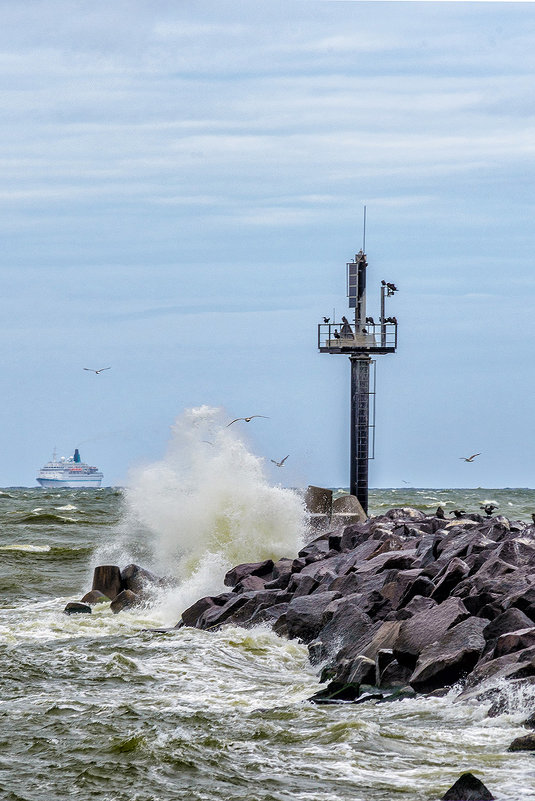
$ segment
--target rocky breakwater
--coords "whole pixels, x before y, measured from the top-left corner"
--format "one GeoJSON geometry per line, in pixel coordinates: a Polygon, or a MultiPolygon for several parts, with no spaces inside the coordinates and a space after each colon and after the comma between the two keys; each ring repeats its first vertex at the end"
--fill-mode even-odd
{"type": "Polygon", "coordinates": [[[235,566],[225,577],[228,593],[202,598],[183,612],[180,625],[212,630],[225,625],[253,626],[267,623],[280,635],[307,643],[312,663],[318,666],[322,681],[330,684],[312,700],[325,701],[365,699],[364,685],[371,685],[380,698],[382,690],[424,693],[440,692],[461,682],[462,697],[492,698],[496,714],[500,707],[499,685],[535,683],[535,526],[498,516],[485,518],[478,514],[462,514],[449,521],[440,508],[434,516],[411,508],[395,508],[383,515],[323,532],[301,550],[295,559],[285,558],[235,566]]]}

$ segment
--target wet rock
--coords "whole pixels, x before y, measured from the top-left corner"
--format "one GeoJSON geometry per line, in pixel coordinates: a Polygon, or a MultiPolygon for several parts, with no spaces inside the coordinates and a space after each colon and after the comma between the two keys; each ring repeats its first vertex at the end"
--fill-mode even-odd
{"type": "Polygon", "coordinates": [[[93,577],[92,590],[98,590],[112,600],[122,591],[123,587],[121,577],[121,571],[119,567],[114,565],[100,565],[95,568],[93,577]]]}
{"type": "Polygon", "coordinates": [[[459,598],[450,598],[441,604],[419,613],[401,624],[399,636],[393,648],[395,657],[400,664],[414,667],[418,657],[424,649],[442,637],[449,628],[454,626],[469,616],[465,606],[459,598]]]}
{"type": "Polygon", "coordinates": [[[263,590],[267,581],[259,576],[253,575],[248,575],[243,578],[238,584],[233,587],[233,593],[247,592],[253,590],[263,590]]]}
{"type": "Polygon", "coordinates": [[[182,621],[185,626],[194,627],[201,616],[206,610],[215,606],[222,607],[225,603],[233,598],[232,593],[228,593],[214,597],[210,596],[201,598],[199,600],[182,612],[182,621]]]}
{"type": "Polygon", "coordinates": [[[110,608],[115,615],[121,611],[139,606],[142,602],[142,598],[131,590],[124,590],[116,596],[112,601],[110,605],[110,608]]]}
{"type": "Polygon", "coordinates": [[[360,684],[331,682],[327,687],[317,692],[308,700],[316,704],[321,704],[339,702],[351,702],[358,698],[360,691],[360,684]]]}
{"type": "Polygon", "coordinates": [[[89,604],[78,602],[68,602],[63,612],[68,615],[77,614],[91,614],[92,612],[91,606],[89,604]]]}
{"type": "MultiPolygon", "coordinates": [[[[532,621],[523,613],[519,609],[511,608],[500,614],[483,629],[483,635],[486,641],[485,651],[493,650],[497,642],[501,635],[531,627],[532,621]]],[[[494,655],[499,657],[500,654],[494,655]]]]}
{"type": "Polygon", "coordinates": [[[304,642],[309,642],[315,638],[324,625],[324,614],[331,601],[341,596],[335,592],[325,592],[311,596],[295,597],[289,604],[286,613],[286,624],[288,632],[290,638],[298,638],[304,642]]]}
{"type": "Polygon", "coordinates": [[[101,603],[109,603],[111,599],[99,590],[92,590],[85,594],[81,600],[81,603],[84,604],[95,605],[101,603]]]}
{"type": "Polygon", "coordinates": [[[348,671],[348,682],[352,684],[371,684],[375,682],[376,668],[376,664],[374,660],[364,656],[358,656],[351,664],[351,666],[348,671]]]}
{"type": "Polygon", "coordinates": [[[472,617],[459,623],[443,635],[439,640],[428,646],[421,652],[414,671],[410,679],[410,685],[418,691],[430,691],[455,683],[474,668],[485,646],[485,641],[482,635],[482,631],[486,624],[484,620],[472,617]]]}
{"type": "Polygon", "coordinates": [[[442,797],[441,801],[494,801],[494,797],[485,785],[471,773],[463,773],[460,777],[446,792],[442,797]]]}
{"type": "Polygon", "coordinates": [[[525,649],[535,645],[535,627],[528,628],[503,634],[498,639],[494,651],[495,658],[497,658],[506,654],[525,649]]]}
{"type": "Polygon", "coordinates": [[[151,572],[135,564],[128,564],[121,572],[121,582],[123,589],[130,590],[140,596],[144,595],[150,587],[155,588],[160,585],[161,579],[151,572]]]}
{"type": "Polygon", "coordinates": [[[507,750],[510,752],[529,751],[535,751],[535,733],[531,733],[524,736],[519,737],[513,740],[507,750]]]}
{"type": "Polygon", "coordinates": [[[234,587],[243,579],[247,576],[252,575],[264,577],[271,577],[274,564],[273,560],[270,559],[259,562],[253,563],[244,563],[236,566],[229,570],[225,576],[224,581],[225,586],[234,587]]]}
{"type": "Polygon", "coordinates": [[[522,723],[522,725],[531,728],[535,729],[535,710],[532,714],[527,717],[522,723]]]}

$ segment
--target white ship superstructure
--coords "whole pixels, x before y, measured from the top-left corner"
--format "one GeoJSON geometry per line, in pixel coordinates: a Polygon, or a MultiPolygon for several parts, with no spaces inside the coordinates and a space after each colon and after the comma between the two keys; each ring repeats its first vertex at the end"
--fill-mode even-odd
{"type": "Polygon", "coordinates": [[[73,457],[60,457],[58,460],[55,449],[51,460],[43,466],[35,479],[42,487],[69,488],[100,488],[103,477],[103,473],[99,471],[97,467],[91,466],[81,461],[79,450],[75,449],[73,457]]]}

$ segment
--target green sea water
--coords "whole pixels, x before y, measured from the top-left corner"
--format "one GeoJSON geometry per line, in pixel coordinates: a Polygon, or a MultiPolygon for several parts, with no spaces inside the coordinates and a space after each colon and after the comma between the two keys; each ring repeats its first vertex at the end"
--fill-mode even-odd
{"type": "MultiPolygon", "coordinates": [[[[266,628],[247,630],[231,627],[212,633],[187,628],[157,635],[149,629],[175,624],[183,608],[210,587],[219,592],[227,562],[215,553],[212,541],[205,560],[196,552],[195,566],[175,591],[159,596],[143,608],[114,615],[106,604],[95,607],[91,615],[65,616],[65,603],[80,598],[90,587],[94,566],[112,560],[122,566],[131,561],[162,570],[162,543],[159,526],[165,530],[164,566],[172,574],[170,509],[154,523],[140,502],[120,489],[82,490],[5,489],[0,492],[0,798],[12,801],[57,801],[68,797],[106,801],[197,799],[204,801],[334,801],[341,798],[362,801],[430,801],[438,798],[467,769],[479,775],[500,801],[535,800],[535,761],[531,755],[506,753],[511,739],[526,732],[519,724],[535,704],[535,698],[511,696],[507,714],[487,719],[485,707],[456,703],[453,692],[445,697],[353,706],[314,706],[306,701],[320,686],[303,645],[277,637],[266,628]]],[[[492,501],[510,518],[529,519],[535,504],[534,490],[424,490],[410,488],[371,491],[370,510],[375,514],[395,506],[476,510],[481,503],[492,501]]],[[[175,544],[180,551],[181,531],[188,521],[176,521],[175,544]]],[[[217,520],[232,517],[228,494],[226,507],[217,520]]],[[[239,556],[239,540],[234,529],[233,557],[239,556]]],[[[169,488],[159,498],[164,506],[169,488]]],[[[291,536],[283,547],[294,547],[291,536]]]]}

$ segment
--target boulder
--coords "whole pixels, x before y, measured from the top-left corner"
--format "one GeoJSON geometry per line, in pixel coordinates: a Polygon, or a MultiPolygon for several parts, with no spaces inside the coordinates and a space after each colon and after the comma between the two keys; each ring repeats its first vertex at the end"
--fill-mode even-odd
{"type": "Polygon", "coordinates": [[[92,590],[98,590],[112,600],[122,591],[123,587],[121,577],[121,571],[119,567],[114,565],[100,565],[95,568],[93,577],[92,590]]]}
{"type": "Polygon", "coordinates": [[[252,575],[264,577],[271,576],[274,565],[273,560],[269,559],[260,562],[252,563],[244,563],[236,566],[229,570],[225,576],[224,581],[225,586],[235,587],[241,580],[247,576],[252,575]]]}
{"type": "Polygon", "coordinates": [[[190,627],[196,626],[198,620],[205,611],[215,606],[222,606],[234,597],[232,593],[228,593],[214,597],[210,596],[202,598],[182,612],[181,618],[184,625],[190,627]]]}
{"type": "Polygon", "coordinates": [[[85,594],[81,600],[83,604],[95,605],[101,603],[109,603],[111,599],[99,590],[92,590],[85,594]]]}
{"type": "Polygon", "coordinates": [[[123,590],[111,601],[110,608],[114,614],[116,614],[123,610],[133,608],[140,605],[142,602],[142,598],[131,590],[123,590]]]}
{"type": "Polygon", "coordinates": [[[144,595],[148,589],[157,587],[160,583],[161,579],[151,572],[135,564],[128,564],[121,572],[121,582],[123,589],[130,590],[140,596],[144,595]]]}
{"type": "Polygon", "coordinates": [[[519,737],[513,740],[507,750],[510,752],[527,751],[535,751],[535,733],[532,733],[519,737]]]}
{"type": "MultiPolygon", "coordinates": [[[[532,621],[522,612],[515,608],[511,608],[496,616],[483,630],[483,635],[486,641],[485,651],[490,651],[494,649],[498,640],[503,634],[532,627],[532,621]]],[[[495,654],[496,657],[502,654],[495,654]]]]}
{"type": "Polygon", "coordinates": [[[468,618],[469,614],[461,600],[457,598],[450,598],[441,604],[419,613],[409,619],[402,622],[398,638],[393,647],[394,655],[400,664],[414,667],[419,656],[424,649],[442,637],[449,628],[468,618]]]}
{"type": "Polygon", "coordinates": [[[515,651],[520,651],[535,645],[535,627],[531,627],[503,634],[498,638],[494,651],[494,655],[496,658],[515,651]]]}
{"type": "Polygon", "coordinates": [[[324,624],[324,613],[331,601],[341,596],[335,592],[324,592],[318,594],[294,598],[289,604],[286,613],[286,622],[289,638],[298,638],[305,642],[309,642],[315,638],[324,624]]]}
{"type": "Polygon", "coordinates": [[[68,602],[63,612],[68,615],[77,614],[91,614],[92,612],[91,606],[89,604],[78,602],[68,602]]]}
{"type": "Polygon", "coordinates": [[[414,672],[410,678],[410,684],[415,690],[422,692],[435,690],[441,687],[452,685],[474,668],[485,646],[482,630],[486,625],[486,620],[472,617],[462,621],[444,633],[440,639],[424,648],[419,657],[414,672]]]}
{"type": "Polygon", "coordinates": [[[494,797],[485,785],[470,772],[461,775],[459,779],[451,786],[442,797],[441,801],[494,801],[494,797]]]}

